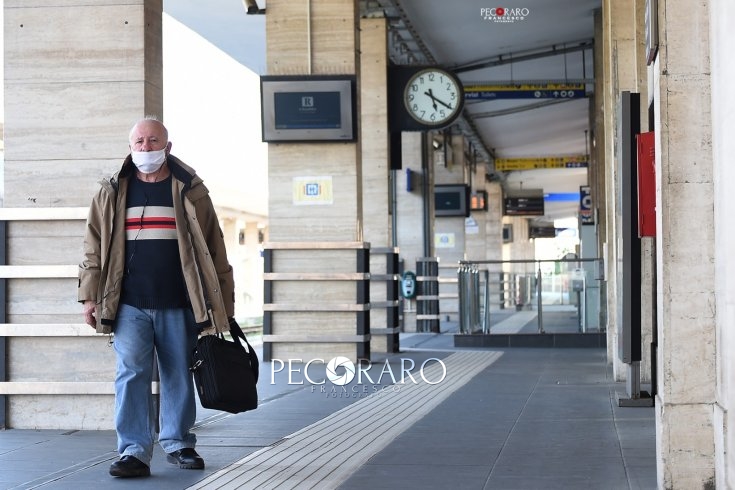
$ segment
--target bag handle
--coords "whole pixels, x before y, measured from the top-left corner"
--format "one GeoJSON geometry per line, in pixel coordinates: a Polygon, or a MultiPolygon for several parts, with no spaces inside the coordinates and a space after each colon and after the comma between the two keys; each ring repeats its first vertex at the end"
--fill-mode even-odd
{"type": "Polygon", "coordinates": [[[244,333],[239,325],[234,318],[229,318],[230,333],[234,341],[243,348],[241,338],[247,346],[247,350],[249,357],[250,363],[256,383],[257,383],[259,375],[259,360],[255,351],[248,341],[244,333]]]}

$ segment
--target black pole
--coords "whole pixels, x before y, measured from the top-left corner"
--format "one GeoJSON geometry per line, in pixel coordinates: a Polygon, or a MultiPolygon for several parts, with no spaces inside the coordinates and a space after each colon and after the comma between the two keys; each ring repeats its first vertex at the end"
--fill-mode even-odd
{"type": "MultiPolygon", "coordinates": [[[[0,382],[8,381],[7,376],[7,344],[5,336],[0,335],[0,382]]],[[[7,312],[6,308],[7,300],[7,279],[0,277],[0,319],[3,323],[7,323],[7,312]]],[[[0,221],[0,265],[7,265],[6,246],[7,233],[6,232],[7,221],[0,221]]],[[[7,429],[7,395],[0,395],[0,429],[7,429]]]]}

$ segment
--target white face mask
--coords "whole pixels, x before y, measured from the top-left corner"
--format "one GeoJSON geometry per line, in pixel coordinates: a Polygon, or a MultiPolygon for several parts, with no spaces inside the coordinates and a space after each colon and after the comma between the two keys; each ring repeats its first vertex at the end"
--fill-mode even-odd
{"type": "Polygon", "coordinates": [[[144,152],[132,151],[131,153],[133,162],[141,173],[147,174],[155,172],[162,166],[166,159],[166,153],[165,148],[161,150],[144,152]]]}

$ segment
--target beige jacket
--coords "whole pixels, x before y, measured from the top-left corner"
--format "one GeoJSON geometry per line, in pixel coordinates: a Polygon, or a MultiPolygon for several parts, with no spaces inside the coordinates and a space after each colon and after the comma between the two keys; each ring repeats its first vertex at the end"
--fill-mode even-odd
{"type": "MultiPolygon", "coordinates": [[[[234,316],[234,288],[233,271],[228,261],[222,232],[208,190],[192,168],[170,154],[166,162],[173,175],[172,188],[181,265],[195,319],[203,333],[224,332],[229,331],[229,318],[234,316]]],[[[100,182],[101,187],[92,200],[87,221],[84,243],[84,258],[79,267],[78,301],[96,300],[97,333],[111,333],[119,303],[125,258],[125,210],[128,179],[135,178],[135,167],[129,155],[118,173],[100,182]]]]}

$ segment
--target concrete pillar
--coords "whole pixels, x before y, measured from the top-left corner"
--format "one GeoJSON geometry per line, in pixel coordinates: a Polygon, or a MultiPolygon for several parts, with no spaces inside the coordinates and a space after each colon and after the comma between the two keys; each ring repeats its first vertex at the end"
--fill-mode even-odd
{"type": "MultiPolygon", "coordinates": [[[[594,95],[591,100],[592,124],[592,132],[590,138],[590,157],[588,182],[590,187],[594,213],[595,227],[596,248],[594,256],[606,260],[606,252],[608,204],[614,200],[614,196],[608,196],[607,192],[606,181],[607,168],[606,163],[606,145],[607,141],[606,124],[607,80],[606,76],[610,76],[610,66],[605,55],[609,49],[609,38],[603,29],[606,24],[602,9],[595,10],[594,76],[595,80],[594,95]]],[[[603,277],[599,282],[600,310],[597,322],[601,329],[607,329],[608,307],[607,295],[608,279],[606,266],[603,277]]],[[[612,362],[612,346],[608,345],[608,361],[612,362]]]]}
{"type": "Polygon", "coordinates": [[[620,361],[617,350],[620,325],[618,315],[619,304],[622,299],[622,279],[618,275],[618,262],[622,260],[622,225],[621,210],[617,204],[620,195],[619,176],[619,162],[616,154],[617,136],[617,111],[621,92],[625,91],[638,92],[636,45],[636,0],[603,0],[603,9],[604,33],[603,52],[605,83],[603,94],[604,98],[605,130],[605,194],[607,198],[605,229],[599,231],[604,234],[604,249],[606,253],[607,303],[607,335],[608,359],[612,360],[615,379],[621,381],[625,379],[627,366],[620,361]]]}
{"type": "MultiPolygon", "coordinates": [[[[432,216],[434,224],[434,232],[433,239],[435,254],[439,261],[440,277],[448,279],[457,279],[457,264],[459,260],[470,258],[466,252],[468,245],[466,231],[466,217],[436,217],[432,216]]],[[[430,161],[433,162],[433,169],[435,185],[448,184],[465,184],[469,182],[468,175],[470,171],[470,162],[466,160],[466,141],[462,135],[453,135],[447,139],[450,145],[445,157],[444,148],[431,149],[430,161]]],[[[441,281],[439,292],[444,297],[440,302],[439,308],[442,320],[448,318],[454,321],[458,321],[458,300],[454,297],[457,293],[457,289],[453,283],[441,281]]]]}
{"type": "MultiPolygon", "coordinates": [[[[363,241],[361,142],[359,136],[356,142],[271,143],[268,147],[269,173],[269,241],[282,247],[274,252],[274,273],[308,274],[356,273],[365,266],[357,259],[357,249],[332,248],[363,241]],[[294,201],[294,192],[305,178],[317,180],[329,198],[307,204],[294,201]],[[321,243],[323,247],[288,248],[287,243],[321,243]]],[[[271,0],[267,4],[266,27],[267,75],[358,75],[358,3],[338,0],[309,1],[271,0]]],[[[356,281],[309,279],[310,283],[277,279],[273,285],[273,306],[266,304],[266,308],[273,308],[271,338],[263,339],[273,348],[264,356],[281,359],[329,358],[340,355],[356,360],[356,344],[348,339],[366,339],[364,332],[358,332],[362,318],[345,304],[356,302],[356,281]],[[329,311],[314,311],[320,304],[327,306],[329,311]],[[300,310],[313,305],[311,311],[300,310]]],[[[354,109],[359,114],[360,106],[357,102],[354,109]]]]}
{"type": "MultiPolygon", "coordinates": [[[[485,258],[488,260],[502,260],[503,256],[503,218],[502,214],[503,204],[503,195],[502,186],[497,182],[486,183],[485,187],[488,193],[487,202],[488,210],[486,214],[485,225],[485,258]]],[[[493,309],[505,308],[505,296],[503,292],[504,285],[501,281],[501,276],[503,272],[502,266],[494,265],[496,266],[487,266],[490,272],[491,290],[496,293],[490,296],[490,308],[493,309]]]]}
{"type": "Polygon", "coordinates": [[[658,483],[663,488],[713,488],[715,479],[713,421],[717,376],[716,366],[715,277],[715,247],[712,142],[712,121],[710,97],[709,1],[701,1],[694,10],[686,0],[658,2],[659,52],[652,71],[655,109],[657,196],[657,254],[658,367],[659,385],[656,401],[658,483]],[[684,18],[676,13],[684,10],[689,13],[684,18]]]}
{"type": "MultiPolygon", "coordinates": [[[[360,60],[361,121],[360,130],[363,200],[362,204],[364,212],[363,235],[365,241],[370,243],[371,249],[392,248],[389,193],[390,180],[387,87],[388,48],[387,35],[388,26],[385,18],[360,19],[360,60]]],[[[371,308],[370,315],[371,331],[396,326],[388,324],[388,316],[385,308],[371,308]]],[[[371,281],[370,288],[371,303],[376,304],[387,301],[388,288],[386,280],[371,281]]],[[[375,275],[386,274],[389,255],[380,253],[371,253],[370,264],[371,273],[375,275]]],[[[388,352],[388,344],[386,335],[371,334],[371,353],[388,352]]]]}
{"type": "MultiPolygon", "coordinates": [[[[641,348],[640,379],[642,383],[651,383],[651,345],[653,338],[655,311],[655,239],[651,237],[641,237],[641,286],[641,348]]],[[[647,76],[645,30],[646,0],[635,0],[635,19],[636,27],[635,32],[636,80],[637,85],[636,90],[640,95],[640,129],[641,133],[653,130],[653,121],[649,121],[649,107],[652,103],[653,98],[649,91],[647,76]]]]}
{"type": "MultiPolygon", "coordinates": [[[[488,206],[487,211],[472,211],[470,218],[465,228],[465,240],[466,238],[465,252],[467,259],[474,260],[483,260],[487,258],[488,241],[488,228],[487,224],[491,219],[491,211],[495,212],[494,216],[497,216],[498,209],[491,210],[488,206]]],[[[484,164],[478,164],[473,174],[472,181],[472,192],[482,191],[487,192],[487,186],[485,182],[486,169],[484,164]]],[[[495,221],[495,227],[498,231],[493,238],[498,238],[501,236],[497,218],[495,221]]],[[[500,242],[493,240],[495,246],[500,242]]]]}
{"type": "MultiPolygon", "coordinates": [[[[348,241],[362,240],[362,201],[358,160],[358,143],[279,143],[269,145],[269,214],[270,240],[275,241],[348,241]],[[333,201],[330,205],[293,205],[294,179],[306,176],[327,177],[331,182],[333,201]]],[[[336,0],[327,0],[319,2],[272,0],[268,2],[266,21],[267,43],[267,75],[356,74],[357,33],[355,3],[336,0]]]]}
{"type": "Polygon", "coordinates": [[[387,20],[383,18],[361,19],[360,49],[361,53],[360,59],[361,114],[360,136],[364,218],[363,229],[363,238],[373,246],[384,247],[391,245],[390,225],[389,178],[389,149],[387,88],[387,67],[389,62],[387,44],[387,20]]]}
{"type": "Polygon", "coordinates": [[[596,93],[602,100],[602,112],[604,119],[604,134],[598,134],[596,137],[605,153],[601,165],[604,169],[604,205],[601,205],[599,218],[600,224],[598,231],[600,237],[602,256],[605,263],[605,277],[604,288],[607,292],[605,309],[607,313],[606,323],[608,360],[615,366],[614,376],[616,380],[622,380],[616,362],[617,331],[616,327],[617,305],[617,277],[615,273],[617,260],[615,236],[615,214],[616,202],[614,164],[614,153],[615,143],[614,138],[615,90],[616,84],[614,80],[616,63],[613,58],[615,48],[612,9],[614,4],[612,0],[603,0],[602,5],[603,32],[602,54],[603,84],[602,90],[596,93]]]}
{"type": "Polygon", "coordinates": [[[486,245],[485,256],[487,260],[502,260],[502,247],[503,243],[502,232],[503,225],[502,208],[503,204],[502,197],[502,187],[498,182],[488,183],[485,186],[488,193],[488,210],[486,218],[486,245]]]}
{"type": "MultiPolygon", "coordinates": [[[[503,244],[502,260],[506,261],[521,260],[530,261],[528,262],[505,264],[505,272],[510,274],[508,278],[514,284],[516,275],[528,278],[535,277],[537,272],[534,261],[535,257],[535,247],[534,242],[529,239],[529,219],[525,217],[513,216],[503,216],[503,224],[510,227],[512,235],[512,242],[503,244]]],[[[511,297],[511,303],[515,305],[515,299],[511,297]]],[[[512,291],[516,286],[511,286],[512,291]]]]}
{"type": "MultiPolygon", "coordinates": [[[[401,136],[401,156],[404,168],[396,174],[397,179],[397,222],[396,231],[401,259],[404,263],[404,270],[416,271],[416,259],[425,257],[424,244],[424,236],[433,237],[433,225],[430,230],[425,230],[424,215],[424,200],[423,195],[424,189],[432,190],[433,184],[430,168],[422,169],[422,157],[421,134],[417,132],[404,132],[401,136]],[[412,184],[411,191],[407,185],[407,173],[410,169],[412,176],[411,180],[412,184]]],[[[403,320],[404,332],[416,332],[416,300],[408,300],[404,302],[403,320]]]]}
{"type": "Polygon", "coordinates": [[[84,1],[68,1],[59,6],[40,0],[6,0],[4,4],[5,22],[5,203],[5,207],[87,206],[100,177],[118,168],[128,149],[127,133],[135,121],[146,114],[162,115],[161,22],[162,0],[126,2],[122,4],[95,5],[84,1]]]}
{"type": "MultiPolygon", "coordinates": [[[[127,134],[133,123],[146,114],[162,115],[161,0],[136,0],[122,3],[77,1],[5,0],[4,5],[5,120],[4,131],[5,154],[4,183],[6,208],[51,208],[47,220],[10,222],[8,229],[8,264],[46,266],[53,264],[73,266],[79,263],[84,225],[83,219],[53,220],[54,208],[87,207],[100,179],[118,168],[128,151],[127,134]]],[[[8,280],[8,322],[27,324],[29,337],[13,337],[8,344],[8,381],[21,383],[38,381],[79,382],[69,394],[8,396],[8,427],[47,429],[111,429],[114,400],[112,390],[99,396],[85,382],[111,383],[114,378],[114,352],[106,346],[108,337],[92,335],[90,328],[81,324],[81,308],[76,299],[77,278],[71,276],[59,278],[28,277],[8,280]]]]}

